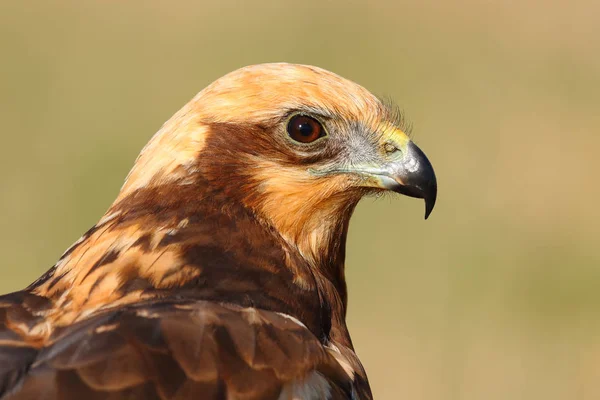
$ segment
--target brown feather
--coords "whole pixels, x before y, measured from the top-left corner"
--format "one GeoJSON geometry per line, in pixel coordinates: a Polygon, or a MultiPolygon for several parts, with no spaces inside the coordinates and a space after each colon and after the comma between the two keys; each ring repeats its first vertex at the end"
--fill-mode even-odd
{"type": "Polygon", "coordinates": [[[92,398],[124,398],[132,392],[144,392],[152,398],[174,399],[196,390],[227,394],[237,399],[277,399],[283,388],[291,382],[302,379],[312,371],[316,371],[348,395],[351,390],[352,381],[329,350],[300,322],[274,312],[204,301],[189,301],[155,300],[106,312],[56,331],[44,348],[39,350],[11,347],[0,347],[0,354],[7,356],[11,351],[19,350],[18,360],[29,360],[23,368],[28,374],[1,376],[7,399],[29,399],[43,381],[47,398],[73,398],[84,393],[92,398]]]}

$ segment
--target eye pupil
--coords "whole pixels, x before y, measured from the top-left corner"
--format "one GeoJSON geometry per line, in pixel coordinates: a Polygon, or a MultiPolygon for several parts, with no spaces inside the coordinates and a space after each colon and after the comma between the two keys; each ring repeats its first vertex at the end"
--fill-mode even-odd
{"type": "Polygon", "coordinates": [[[303,143],[310,143],[325,135],[322,125],[316,119],[302,115],[296,115],[290,119],[287,128],[289,136],[295,141],[303,143]]]}
{"type": "Polygon", "coordinates": [[[309,137],[312,135],[314,128],[313,130],[313,126],[307,123],[303,123],[297,126],[299,127],[297,128],[300,134],[304,136],[309,137]]]}

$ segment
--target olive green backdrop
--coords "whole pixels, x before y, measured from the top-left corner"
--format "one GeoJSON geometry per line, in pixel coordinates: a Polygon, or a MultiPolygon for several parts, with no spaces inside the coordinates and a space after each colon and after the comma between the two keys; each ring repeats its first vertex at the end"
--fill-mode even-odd
{"type": "Polygon", "coordinates": [[[423,221],[423,202],[394,196],[362,201],[351,224],[347,270],[350,294],[349,322],[357,350],[366,367],[377,399],[600,399],[600,83],[600,2],[556,1],[292,1],[15,1],[3,0],[0,5],[0,292],[21,289],[53,264],[65,248],[97,221],[116,195],[139,150],[164,121],[207,84],[235,68],[254,63],[284,61],[318,65],[364,85],[374,93],[395,98],[414,126],[414,140],[424,149],[436,169],[439,185],[438,204],[429,221],[423,221]]]}

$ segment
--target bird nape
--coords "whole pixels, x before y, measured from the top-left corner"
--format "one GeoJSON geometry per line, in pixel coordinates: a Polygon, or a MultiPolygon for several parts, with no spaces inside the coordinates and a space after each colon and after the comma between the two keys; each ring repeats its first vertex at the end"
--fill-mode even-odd
{"type": "Polygon", "coordinates": [[[206,87],[163,126],[140,153],[118,196],[105,215],[68,250],[49,271],[24,290],[0,297],[0,399],[372,399],[365,371],[353,349],[346,323],[347,296],[344,272],[345,245],[350,217],[359,200],[365,195],[389,190],[426,200],[426,218],[435,204],[437,187],[433,168],[423,153],[406,135],[395,110],[355,83],[316,67],[281,63],[250,66],[234,71],[206,87]]]}

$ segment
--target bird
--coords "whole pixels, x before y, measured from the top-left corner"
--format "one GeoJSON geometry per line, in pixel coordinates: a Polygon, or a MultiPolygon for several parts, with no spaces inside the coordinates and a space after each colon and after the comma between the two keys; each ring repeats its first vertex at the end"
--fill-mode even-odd
{"type": "Polygon", "coordinates": [[[166,122],[141,151],[114,202],[96,224],[63,253],[55,265],[25,289],[0,296],[0,400],[51,399],[217,399],[248,400],[373,399],[367,375],[355,351],[346,322],[348,298],[345,276],[346,241],[350,219],[361,197],[393,192],[425,200],[425,219],[435,207],[438,183],[430,161],[411,139],[402,114],[391,102],[383,100],[358,84],[315,66],[282,63],[250,65],[229,73],[207,86],[166,122]]]}

